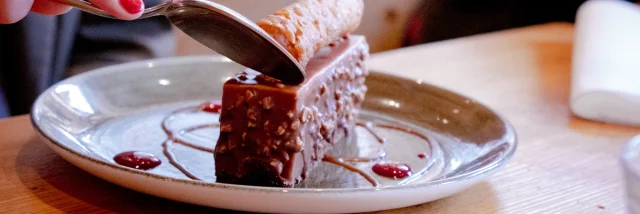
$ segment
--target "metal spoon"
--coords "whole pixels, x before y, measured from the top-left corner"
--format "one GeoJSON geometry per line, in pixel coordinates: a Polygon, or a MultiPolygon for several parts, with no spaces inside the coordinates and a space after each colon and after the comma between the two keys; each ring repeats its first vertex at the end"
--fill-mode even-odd
{"type": "MultiPolygon", "coordinates": [[[[236,12],[219,4],[205,0],[172,0],[144,10],[141,18],[146,18],[154,16],[165,16],[176,26],[191,37],[204,45],[238,63],[252,69],[282,81],[287,84],[300,84],[305,80],[306,76],[302,67],[294,57],[290,54],[269,35],[254,23],[236,12]]],[[[108,18],[115,18],[92,4],[82,0],[57,0],[58,2],[72,6],[89,13],[108,18]]]]}

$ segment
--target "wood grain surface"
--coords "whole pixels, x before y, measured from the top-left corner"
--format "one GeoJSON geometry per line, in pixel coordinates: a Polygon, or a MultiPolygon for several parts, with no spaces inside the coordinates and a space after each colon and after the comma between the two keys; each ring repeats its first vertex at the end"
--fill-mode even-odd
{"type": "MultiPolygon", "coordinates": [[[[370,68],[417,79],[462,93],[490,106],[510,120],[517,132],[520,144],[517,152],[509,164],[487,181],[451,197],[417,206],[381,212],[386,213],[621,213],[624,209],[624,192],[618,160],[622,145],[635,134],[640,134],[640,128],[627,127],[589,121],[573,117],[568,108],[573,27],[567,24],[549,24],[417,46],[374,55],[369,63],[370,68]]],[[[218,212],[223,211],[165,200],[128,190],[101,180],[71,165],[52,152],[35,134],[27,115],[0,120],[0,213],[139,213],[218,212]]]]}

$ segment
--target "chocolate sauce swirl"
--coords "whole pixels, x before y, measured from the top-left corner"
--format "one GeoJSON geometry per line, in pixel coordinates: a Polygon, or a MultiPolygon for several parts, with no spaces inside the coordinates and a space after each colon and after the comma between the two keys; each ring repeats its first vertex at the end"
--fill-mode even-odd
{"type": "Polygon", "coordinates": [[[381,185],[380,184],[374,177],[360,169],[353,166],[353,165],[346,163],[343,159],[332,156],[333,155],[326,154],[322,160],[326,162],[331,163],[344,168],[353,172],[355,172],[361,175],[362,176],[374,186],[372,187],[378,187],[381,185]]]}
{"type": "Polygon", "coordinates": [[[374,136],[379,143],[384,144],[386,140],[378,135],[373,129],[374,124],[371,122],[357,122],[356,125],[364,128],[373,136],[374,136]]]}
{"type": "MultiPolygon", "coordinates": [[[[200,125],[188,128],[175,132],[169,128],[167,123],[173,119],[177,114],[182,113],[193,113],[203,110],[200,108],[195,108],[191,107],[177,110],[173,112],[163,119],[161,125],[163,130],[167,136],[167,139],[162,143],[163,148],[163,152],[168,159],[171,164],[179,170],[186,176],[192,179],[197,180],[202,180],[196,176],[192,173],[183,165],[178,161],[175,155],[172,151],[172,145],[174,142],[202,151],[206,152],[213,153],[213,149],[201,146],[182,140],[179,136],[198,130],[206,128],[215,128],[219,127],[219,124],[208,124],[200,125]]],[[[209,112],[208,110],[203,112],[209,112]]]]}

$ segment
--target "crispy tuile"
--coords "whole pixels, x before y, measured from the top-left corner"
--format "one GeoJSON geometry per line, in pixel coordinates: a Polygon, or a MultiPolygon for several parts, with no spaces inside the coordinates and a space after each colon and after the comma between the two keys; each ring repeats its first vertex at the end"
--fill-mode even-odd
{"type": "Polygon", "coordinates": [[[361,21],[364,8],[364,4],[363,0],[302,0],[279,10],[258,22],[257,24],[269,34],[305,67],[314,54],[321,48],[330,44],[353,31],[358,27],[361,21]]]}

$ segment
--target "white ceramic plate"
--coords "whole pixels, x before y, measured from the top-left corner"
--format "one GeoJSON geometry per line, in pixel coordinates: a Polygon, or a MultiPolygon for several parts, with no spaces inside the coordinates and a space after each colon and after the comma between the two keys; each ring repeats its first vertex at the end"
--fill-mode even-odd
{"type": "MultiPolygon", "coordinates": [[[[386,160],[407,163],[415,173],[407,179],[395,180],[375,175],[371,170],[372,163],[361,163],[353,165],[372,175],[383,185],[375,189],[359,175],[328,163],[321,163],[305,182],[293,188],[276,188],[215,183],[214,160],[211,154],[175,144],[173,150],[178,160],[203,181],[191,180],[167,161],[161,145],[167,137],[159,124],[171,111],[190,106],[196,106],[204,101],[219,99],[223,82],[243,68],[225,58],[217,57],[187,57],[132,63],[104,68],[72,77],[53,86],[40,96],[33,107],[32,122],[51,148],[69,162],[103,179],[137,191],[182,202],[234,210],[286,213],[294,212],[317,213],[337,213],[375,211],[415,205],[449,196],[481,181],[507,162],[516,149],[516,136],[511,126],[502,118],[486,107],[460,95],[423,83],[375,72],[366,79],[369,88],[359,120],[406,127],[435,139],[429,143],[414,135],[389,129],[375,128],[376,133],[387,139],[387,144],[379,144],[372,135],[363,128],[356,128],[356,136],[331,151],[336,155],[361,156],[382,149],[387,152],[386,160]],[[146,171],[129,168],[116,164],[112,158],[118,153],[131,150],[147,152],[157,155],[163,163],[156,168],[146,171]],[[419,158],[418,154],[426,154],[428,158],[419,158]]],[[[217,122],[217,115],[208,112],[178,117],[172,125],[183,126],[217,122]]],[[[213,128],[182,136],[202,146],[213,148],[219,130],[213,128]]]]}

